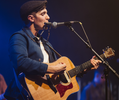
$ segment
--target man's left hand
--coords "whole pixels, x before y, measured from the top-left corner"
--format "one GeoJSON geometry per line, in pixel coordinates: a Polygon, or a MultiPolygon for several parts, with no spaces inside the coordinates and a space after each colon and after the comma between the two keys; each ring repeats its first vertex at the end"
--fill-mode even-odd
{"type": "Polygon", "coordinates": [[[93,56],[91,60],[91,64],[95,67],[90,68],[93,69],[97,69],[98,68],[100,63],[102,63],[102,61],[100,60],[93,59],[97,56],[93,56]]]}

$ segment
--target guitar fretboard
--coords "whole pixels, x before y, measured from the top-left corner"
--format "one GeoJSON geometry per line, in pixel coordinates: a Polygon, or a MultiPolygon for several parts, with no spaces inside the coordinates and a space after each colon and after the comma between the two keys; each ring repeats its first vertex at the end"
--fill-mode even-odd
{"type": "MultiPolygon", "coordinates": [[[[90,60],[86,62],[78,66],[77,66],[74,68],[68,71],[68,72],[70,76],[71,77],[72,77],[78,74],[83,72],[85,69],[93,67],[93,66],[90,61],[90,60]]],[[[101,58],[103,58],[104,60],[105,57],[103,53],[101,56],[100,54],[101,58]]],[[[99,59],[97,57],[94,59],[99,59]]]]}

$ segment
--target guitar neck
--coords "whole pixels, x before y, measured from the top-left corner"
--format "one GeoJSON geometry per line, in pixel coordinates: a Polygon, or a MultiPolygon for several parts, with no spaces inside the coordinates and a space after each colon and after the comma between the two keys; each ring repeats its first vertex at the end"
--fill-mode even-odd
{"type": "MultiPolygon", "coordinates": [[[[93,67],[93,66],[90,61],[90,60],[86,62],[78,66],[77,66],[74,68],[68,71],[68,72],[70,76],[71,77],[72,77],[78,74],[83,72],[85,69],[93,67]]],[[[101,56],[100,54],[101,58],[103,58],[104,60],[105,57],[103,53],[101,56]]],[[[94,59],[99,59],[97,57],[94,59]]]]}

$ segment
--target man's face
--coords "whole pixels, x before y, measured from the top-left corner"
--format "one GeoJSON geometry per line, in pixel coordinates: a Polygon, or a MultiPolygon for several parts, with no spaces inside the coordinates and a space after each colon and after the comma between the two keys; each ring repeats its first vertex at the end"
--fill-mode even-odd
{"type": "Polygon", "coordinates": [[[105,80],[105,78],[101,78],[102,76],[102,74],[98,73],[97,78],[99,84],[104,84],[105,80]]]}
{"type": "Polygon", "coordinates": [[[46,8],[42,10],[37,12],[35,16],[34,17],[34,25],[36,30],[42,30],[45,22],[49,22],[48,21],[50,18],[47,13],[47,9],[46,8]]]}

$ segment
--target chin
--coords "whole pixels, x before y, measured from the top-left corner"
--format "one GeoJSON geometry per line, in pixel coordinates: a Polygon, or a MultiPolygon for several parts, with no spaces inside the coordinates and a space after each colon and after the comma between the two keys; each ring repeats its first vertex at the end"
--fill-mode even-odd
{"type": "Polygon", "coordinates": [[[38,30],[36,31],[43,30],[43,26],[42,28],[40,27],[35,29],[38,30]]]}
{"type": "Polygon", "coordinates": [[[43,28],[41,28],[38,30],[43,30],[43,28]]]}

